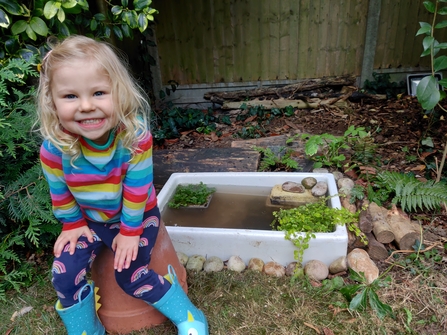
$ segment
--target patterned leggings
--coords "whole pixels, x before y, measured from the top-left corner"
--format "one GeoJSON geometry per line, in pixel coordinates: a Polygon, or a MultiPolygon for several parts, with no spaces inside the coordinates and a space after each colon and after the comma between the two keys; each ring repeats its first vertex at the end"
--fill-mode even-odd
{"type": "MultiPolygon", "coordinates": [[[[52,283],[64,309],[78,302],[79,291],[86,283],[86,275],[91,269],[92,264],[104,245],[111,249],[112,241],[119,232],[119,223],[109,224],[87,221],[94,237],[94,242],[90,243],[85,236],[81,236],[78,241],[76,251],[72,256],[68,253],[68,244],[59,258],[55,258],[52,269],[52,283]]],[[[115,278],[118,284],[127,294],[153,304],[160,300],[169,289],[171,285],[162,276],[147,268],[151,258],[152,250],[158,234],[160,219],[160,214],[158,206],[144,213],[143,222],[144,230],[140,238],[139,249],[137,259],[131,262],[130,267],[119,272],[115,271],[115,278]]],[[[88,292],[81,293],[86,296],[88,292]]]]}

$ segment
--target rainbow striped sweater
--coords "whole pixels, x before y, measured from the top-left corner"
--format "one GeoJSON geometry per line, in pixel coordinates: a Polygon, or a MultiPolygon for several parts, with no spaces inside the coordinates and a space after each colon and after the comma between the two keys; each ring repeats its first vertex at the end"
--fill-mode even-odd
{"type": "Polygon", "coordinates": [[[139,149],[132,158],[130,152],[122,146],[121,134],[112,132],[106,145],[99,146],[86,138],[81,138],[81,155],[74,163],[74,168],[70,163],[71,156],[61,151],[49,141],[45,140],[41,146],[40,155],[43,172],[49,184],[54,215],[63,225],[63,230],[68,230],[87,225],[86,218],[93,221],[112,224],[120,222],[120,233],[127,236],[141,235],[143,230],[142,221],[144,212],[153,208],[157,205],[156,193],[153,184],[152,143],[152,137],[150,133],[139,142],[139,149]]]}

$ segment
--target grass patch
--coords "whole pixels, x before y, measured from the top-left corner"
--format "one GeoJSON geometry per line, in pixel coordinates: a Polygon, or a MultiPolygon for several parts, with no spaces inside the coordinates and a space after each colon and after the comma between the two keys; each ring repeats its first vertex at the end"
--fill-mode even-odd
{"type": "MultiPolygon", "coordinates": [[[[188,272],[189,295],[192,301],[204,311],[208,318],[211,334],[216,335],[242,334],[247,335],[280,334],[332,334],[370,334],[447,334],[447,276],[444,263],[431,264],[431,272],[415,273],[405,266],[395,266],[389,273],[392,279],[391,285],[378,291],[380,299],[391,306],[396,318],[385,317],[382,321],[369,309],[361,312],[354,312],[347,309],[348,304],[336,286],[327,281],[320,287],[315,287],[305,278],[297,280],[292,286],[289,277],[278,278],[247,270],[242,273],[238,273],[226,270],[216,273],[188,272]]],[[[19,335],[49,334],[53,335],[66,334],[62,323],[53,308],[55,297],[48,275],[41,275],[34,285],[19,295],[12,292],[8,295],[8,301],[2,304],[0,315],[0,334],[19,335]],[[14,312],[26,306],[32,306],[33,310],[12,322],[10,318],[14,312]]],[[[167,322],[163,325],[147,330],[132,332],[132,335],[156,335],[177,334],[176,329],[171,323],[167,322]]],[[[395,261],[404,260],[405,256],[401,256],[395,261]]],[[[345,284],[349,283],[349,279],[344,277],[345,284]]]]}

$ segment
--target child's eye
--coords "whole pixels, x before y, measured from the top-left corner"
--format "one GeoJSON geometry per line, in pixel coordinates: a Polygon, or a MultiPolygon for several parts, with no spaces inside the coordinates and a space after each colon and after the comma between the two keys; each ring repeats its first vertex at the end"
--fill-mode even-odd
{"type": "Polygon", "coordinates": [[[68,94],[64,97],[68,99],[73,99],[77,97],[73,94],[68,94]]]}
{"type": "Polygon", "coordinates": [[[98,91],[94,93],[94,96],[100,96],[104,94],[104,92],[100,91],[98,91]]]}

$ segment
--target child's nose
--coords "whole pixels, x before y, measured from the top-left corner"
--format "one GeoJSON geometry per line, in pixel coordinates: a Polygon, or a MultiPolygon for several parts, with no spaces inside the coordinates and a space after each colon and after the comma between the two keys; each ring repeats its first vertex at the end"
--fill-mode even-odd
{"type": "Polygon", "coordinates": [[[91,99],[89,98],[83,98],[82,100],[81,98],[80,110],[83,112],[89,112],[95,110],[95,106],[91,99]]]}

